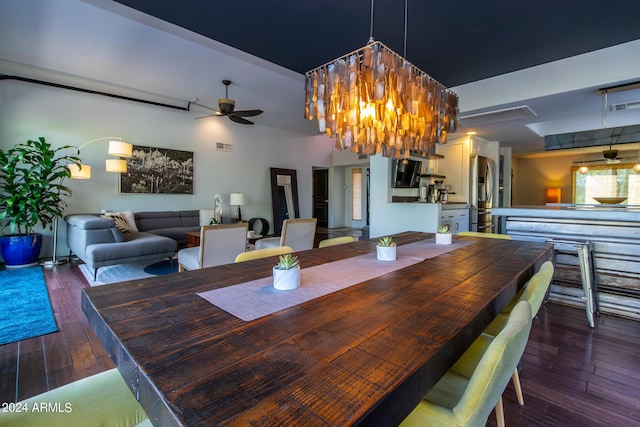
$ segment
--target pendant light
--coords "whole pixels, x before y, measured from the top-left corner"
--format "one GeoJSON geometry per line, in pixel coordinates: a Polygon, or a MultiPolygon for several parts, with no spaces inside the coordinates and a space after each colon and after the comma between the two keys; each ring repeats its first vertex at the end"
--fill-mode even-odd
{"type": "MultiPolygon", "coordinates": [[[[366,46],[320,66],[305,73],[305,118],[317,121],[318,132],[325,133],[335,140],[335,148],[339,150],[347,149],[360,154],[381,154],[388,157],[408,157],[412,151],[426,154],[434,143],[446,143],[448,133],[456,131],[459,113],[458,108],[458,96],[440,83],[380,42],[373,40],[373,22],[374,0],[371,0],[371,15],[370,38],[366,46]]],[[[405,57],[406,45],[407,0],[405,0],[405,57]]]]}
{"type": "Polygon", "coordinates": [[[578,170],[579,173],[584,175],[585,174],[589,172],[589,168],[585,165],[585,153],[583,148],[583,158],[581,167],[578,170]]]}

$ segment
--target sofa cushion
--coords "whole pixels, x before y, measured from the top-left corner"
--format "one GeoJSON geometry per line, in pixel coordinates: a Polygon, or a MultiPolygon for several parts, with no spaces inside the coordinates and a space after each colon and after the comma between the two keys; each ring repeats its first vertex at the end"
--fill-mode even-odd
{"type": "Polygon", "coordinates": [[[153,259],[165,257],[169,254],[174,254],[177,250],[177,243],[175,240],[145,232],[130,232],[123,234],[125,241],[117,243],[91,244],[87,246],[86,251],[87,263],[93,267],[125,262],[140,261],[147,259],[153,259]]]}
{"type": "Polygon", "coordinates": [[[201,230],[200,229],[199,225],[194,227],[175,227],[155,229],[147,230],[146,232],[166,237],[170,237],[179,243],[186,243],[187,239],[186,232],[193,232],[201,230]]]}
{"type": "Polygon", "coordinates": [[[184,211],[180,211],[181,215],[182,225],[184,227],[193,227],[200,226],[200,210],[186,210],[184,211]]]}
{"type": "Polygon", "coordinates": [[[139,231],[148,231],[158,229],[167,228],[182,227],[182,220],[179,212],[175,211],[159,211],[157,212],[135,212],[135,216],[139,231]]]}

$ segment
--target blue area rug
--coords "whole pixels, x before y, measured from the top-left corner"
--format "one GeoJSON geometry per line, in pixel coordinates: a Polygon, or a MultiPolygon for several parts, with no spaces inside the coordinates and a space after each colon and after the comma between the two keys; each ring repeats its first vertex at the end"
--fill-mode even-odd
{"type": "Polygon", "coordinates": [[[0,345],[38,336],[57,331],[57,327],[43,273],[42,268],[38,267],[0,270],[0,345]]]}

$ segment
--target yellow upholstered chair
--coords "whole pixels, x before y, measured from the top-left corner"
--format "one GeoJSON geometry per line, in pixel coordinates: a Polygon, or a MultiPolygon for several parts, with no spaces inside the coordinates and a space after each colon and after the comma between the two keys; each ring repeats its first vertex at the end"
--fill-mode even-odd
{"type": "Polygon", "coordinates": [[[308,250],[313,248],[317,219],[315,218],[309,218],[307,219],[287,219],[283,221],[282,233],[280,237],[264,238],[256,241],[256,249],[262,249],[270,247],[285,246],[290,246],[296,251],[308,250]]]}
{"type": "Polygon", "coordinates": [[[319,242],[319,246],[317,247],[321,248],[331,246],[338,245],[355,242],[356,240],[357,239],[351,236],[340,236],[342,237],[337,237],[323,240],[319,242]]]}
{"type": "Polygon", "coordinates": [[[495,337],[483,334],[463,355],[426,395],[418,405],[400,425],[405,427],[414,426],[485,426],[492,409],[495,407],[498,426],[504,426],[504,413],[502,403],[502,394],[525,349],[531,326],[531,308],[528,302],[522,301],[514,307],[503,330],[495,337]]]}
{"type": "Polygon", "coordinates": [[[505,234],[493,233],[488,233],[469,231],[462,231],[458,233],[458,236],[471,236],[475,237],[494,238],[502,239],[511,240],[511,236],[505,234]]]}
{"type": "MultiPolygon", "coordinates": [[[[531,305],[532,317],[535,317],[543,302],[553,276],[554,271],[554,267],[551,261],[547,261],[542,264],[540,268],[531,278],[527,284],[494,320],[490,324],[483,332],[491,336],[495,336],[502,330],[506,323],[510,312],[517,303],[521,301],[527,301],[531,305]]],[[[513,373],[513,377],[514,386],[519,404],[524,405],[523,396],[517,367],[513,373]]]]}
{"type": "Polygon", "coordinates": [[[279,246],[277,247],[258,249],[241,253],[236,256],[235,261],[236,263],[245,261],[273,256],[283,255],[294,252],[292,248],[288,246],[279,246]]]}
{"type": "Polygon", "coordinates": [[[17,404],[19,408],[28,408],[28,410],[20,412],[15,411],[9,412],[0,411],[0,425],[4,427],[32,427],[51,426],[56,427],[113,426],[124,427],[139,426],[153,427],[146,414],[116,368],[107,371],[85,378],[22,401],[17,404]],[[43,408],[39,412],[33,408],[43,408]]]}
{"type": "Polygon", "coordinates": [[[193,247],[182,249],[178,252],[179,271],[198,269],[220,265],[233,263],[238,254],[246,251],[247,245],[246,240],[248,225],[247,223],[236,223],[232,224],[224,224],[205,226],[201,227],[200,246],[193,247]]]}

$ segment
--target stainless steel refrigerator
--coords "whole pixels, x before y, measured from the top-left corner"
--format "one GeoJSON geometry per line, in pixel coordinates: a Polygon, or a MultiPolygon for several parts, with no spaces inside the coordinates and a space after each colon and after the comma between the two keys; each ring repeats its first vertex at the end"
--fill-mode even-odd
{"type": "Polygon", "coordinates": [[[481,232],[494,232],[493,227],[493,219],[491,213],[493,202],[494,179],[493,181],[494,164],[493,160],[489,158],[481,156],[471,156],[470,173],[470,212],[471,230],[481,232]]]}

